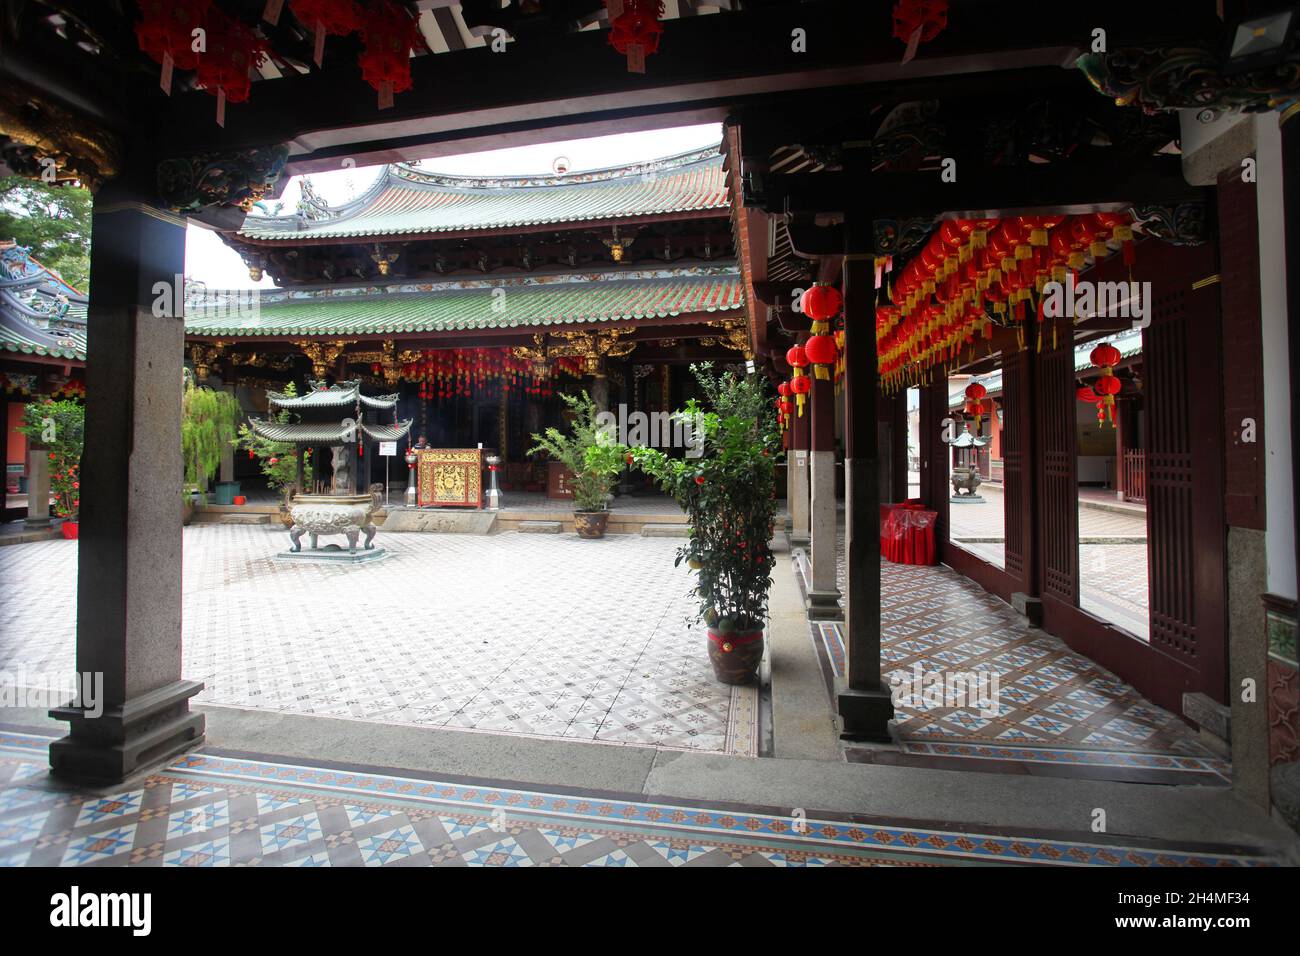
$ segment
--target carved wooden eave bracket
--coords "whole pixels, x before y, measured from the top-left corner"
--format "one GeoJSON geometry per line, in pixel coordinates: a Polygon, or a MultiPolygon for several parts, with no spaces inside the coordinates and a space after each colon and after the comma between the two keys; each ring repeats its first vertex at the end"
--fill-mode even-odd
{"type": "Polygon", "coordinates": [[[385,383],[390,386],[396,385],[401,380],[401,365],[405,362],[414,362],[417,358],[419,353],[409,352],[410,358],[399,357],[394,340],[388,339],[383,341],[381,350],[354,352],[348,353],[346,357],[349,362],[380,367],[380,372],[385,383]]]}
{"type": "Polygon", "coordinates": [[[94,192],[105,181],[117,175],[121,169],[122,143],[118,136],[78,113],[45,98],[39,92],[27,91],[7,85],[0,85],[0,158],[17,175],[46,182],[64,183],[78,180],[94,192]]]}
{"type": "Polygon", "coordinates": [[[357,340],[338,340],[331,342],[320,342],[308,340],[299,340],[294,343],[311,362],[313,369],[313,374],[317,380],[324,380],[327,374],[333,372],[340,357],[348,345],[352,344],[357,340]]]}
{"type": "Polygon", "coordinates": [[[1122,48],[1103,54],[1085,54],[1075,63],[1099,92],[1111,98],[1120,106],[1137,106],[1150,115],[1166,111],[1188,109],[1221,112],[1262,112],[1284,108],[1300,97],[1300,63],[1285,63],[1265,69],[1224,75],[1222,54],[1207,45],[1192,44],[1183,46],[1122,48]]]}
{"type": "Polygon", "coordinates": [[[708,322],[709,327],[719,328],[723,334],[717,337],[709,336],[700,338],[699,343],[705,346],[718,346],[741,353],[747,361],[752,361],[754,357],[747,327],[742,323],[730,320],[708,322]]]}
{"type": "Polygon", "coordinates": [[[554,333],[553,340],[548,341],[546,334],[536,333],[533,337],[534,345],[512,347],[512,355],[531,362],[534,375],[544,375],[552,359],[564,357],[577,357],[582,359],[584,374],[604,376],[604,359],[627,356],[635,349],[636,343],[622,338],[631,334],[631,330],[613,329],[590,332],[582,331],[554,333]]]}
{"type": "Polygon", "coordinates": [[[157,171],[157,186],[159,197],[165,205],[177,212],[198,212],[211,207],[234,207],[247,211],[275,190],[284,172],[288,157],[288,145],[278,145],[167,159],[159,163],[157,171]]]}
{"type": "Polygon", "coordinates": [[[191,345],[189,351],[190,359],[197,380],[202,381],[211,377],[217,365],[222,359],[228,343],[219,340],[209,343],[196,343],[191,345]]]}

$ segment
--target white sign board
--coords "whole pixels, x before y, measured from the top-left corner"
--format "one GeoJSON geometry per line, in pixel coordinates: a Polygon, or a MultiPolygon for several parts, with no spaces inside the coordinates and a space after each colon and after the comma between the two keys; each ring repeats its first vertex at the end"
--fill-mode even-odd
{"type": "Polygon", "coordinates": [[[379,444],[379,454],[382,456],[395,456],[397,453],[396,447],[397,441],[381,441],[379,444]]]}

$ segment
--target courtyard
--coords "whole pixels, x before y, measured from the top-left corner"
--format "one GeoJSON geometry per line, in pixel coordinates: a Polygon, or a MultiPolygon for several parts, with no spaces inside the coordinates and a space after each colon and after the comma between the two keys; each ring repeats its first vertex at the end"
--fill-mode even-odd
{"type": "MultiPolygon", "coordinates": [[[[689,572],[674,567],[675,539],[619,535],[588,542],[569,535],[484,535],[380,534],[377,543],[389,552],[379,561],[351,567],[278,561],[289,540],[279,527],[196,523],[184,531],[183,675],[206,685],[198,701],[207,705],[382,723],[751,756],[756,754],[757,689],[722,685],[712,678],[702,629],[686,626],[692,607],[689,572]]],[[[65,674],[74,671],[77,544],[63,539],[0,548],[0,573],[8,583],[0,597],[0,670],[65,674]]]]}

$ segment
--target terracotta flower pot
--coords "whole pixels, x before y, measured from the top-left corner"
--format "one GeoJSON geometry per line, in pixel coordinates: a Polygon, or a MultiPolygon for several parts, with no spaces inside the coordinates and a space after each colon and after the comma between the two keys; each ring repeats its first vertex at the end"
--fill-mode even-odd
{"type": "Polygon", "coordinates": [[[65,539],[76,540],[79,538],[79,525],[77,521],[73,520],[64,520],[61,526],[62,535],[65,539]]]}
{"type": "Polygon", "coordinates": [[[707,632],[709,657],[717,679],[724,684],[747,684],[754,680],[764,651],[763,630],[749,631],[720,631],[710,627],[707,632]]]}
{"type": "Polygon", "coordinates": [[[574,511],[575,530],[581,538],[603,538],[606,532],[609,516],[609,511],[582,512],[574,511]]]}

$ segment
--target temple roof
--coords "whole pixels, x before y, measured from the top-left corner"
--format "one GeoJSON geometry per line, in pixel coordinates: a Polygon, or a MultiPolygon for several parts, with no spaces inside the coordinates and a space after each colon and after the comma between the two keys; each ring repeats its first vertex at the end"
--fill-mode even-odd
{"type": "Polygon", "coordinates": [[[64,281],[61,276],[32,259],[27,248],[18,246],[12,241],[0,241],[0,351],[68,359],[84,363],[86,355],[86,314],[88,298],[64,281]]]}
{"type": "Polygon", "coordinates": [[[304,196],[295,214],[274,216],[249,215],[236,235],[251,240],[289,243],[306,240],[463,233],[553,224],[572,224],[708,211],[725,214],[729,207],[722,157],[716,146],[663,159],[588,172],[541,176],[477,177],[434,174],[403,164],[387,165],[367,193],[334,209],[312,194],[309,181],[304,180],[304,196]]]}
{"type": "MultiPolygon", "coordinates": [[[[250,424],[254,434],[271,441],[300,444],[346,444],[355,440],[355,429],[347,423],[281,423],[252,418],[250,424]]],[[[407,435],[413,421],[409,419],[397,423],[385,424],[362,423],[360,427],[366,436],[377,441],[395,441],[407,435]]]]}
{"type": "Polygon", "coordinates": [[[281,392],[267,391],[268,402],[277,407],[294,410],[335,407],[354,406],[358,400],[365,406],[378,409],[390,409],[394,407],[400,395],[366,396],[360,394],[360,382],[355,380],[335,384],[331,386],[324,382],[309,382],[313,390],[303,395],[289,395],[281,392]]]}
{"type": "Polygon", "coordinates": [[[244,314],[232,315],[229,310],[196,308],[186,313],[186,332],[192,335],[236,335],[240,337],[306,335],[387,334],[468,331],[642,320],[698,313],[729,312],[743,308],[740,278],[734,263],[720,266],[456,281],[436,283],[422,282],[376,286],[262,291],[244,314]]]}

